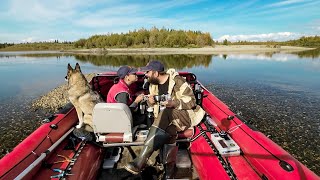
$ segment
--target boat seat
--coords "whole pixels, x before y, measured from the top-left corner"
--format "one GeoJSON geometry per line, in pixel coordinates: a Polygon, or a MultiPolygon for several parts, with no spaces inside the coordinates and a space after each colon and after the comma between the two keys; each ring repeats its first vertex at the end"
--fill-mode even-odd
{"type": "Polygon", "coordinates": [[[97,142],[113,143],[118,142],[132,142],[133,138],[132,137],[132,125],[133,123],[131,111],[127,105],[122,103],[99,103],[95,105],[93,112],[93,128],[95,133],[97,137],[97,142]]]}

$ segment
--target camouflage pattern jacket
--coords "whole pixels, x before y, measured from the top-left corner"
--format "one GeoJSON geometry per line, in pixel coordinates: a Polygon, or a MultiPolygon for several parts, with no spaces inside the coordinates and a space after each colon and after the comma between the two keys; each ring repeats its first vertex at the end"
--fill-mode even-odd
{"type": "MultiPolygon", "coordinates": [[[[191,121],[191,126],[195,126],[200,123],[200,122],[205,114],[205,112],[200,106],[196,104],[196,100],[194,94],[190,85],[183,77],[179,76],[175,69],[171,69],[167,70],[167,74],[169,74],[169,79],[168,94],[170,94],[173,101],[174,101],[176,105],[175,109],[180,110],[185,110],[187,111],[191,121]]],[[[156,85],[150,84],[149,89],[150,94],[153,95],[158,95],[158,85],[156,85]]],[[[160,105],[156,104],[152,107],[154,107],[154,116],[157,117],[159,113],[159,106],[160,105]]],[[[185,127],[176,127],[181,130],[185,130],[185,127]]]]}

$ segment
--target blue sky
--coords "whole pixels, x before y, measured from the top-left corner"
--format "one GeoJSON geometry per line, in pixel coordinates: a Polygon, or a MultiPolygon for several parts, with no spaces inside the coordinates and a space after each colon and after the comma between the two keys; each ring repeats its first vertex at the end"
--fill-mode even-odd
{"type": "Polygon", "coordinates": [[[12,42],[16,43],[25,42],[50,41],[57,39],[61,41],[73,41],[82,38],[87,38],[96,34],[119,33],[142,28],[150,29],[152,27],[188,30],[199,30],[205,32],[209,32],[214,40],[222,40],[226,38],[231,41],[243,40],[258,41],[274,40],[279,41],[291,39],[296,39],[302,36],[320,35],[320,0],[285,0],[281,1],[277,0],[253,0],[249,1],[231,0],[210,0],[208,1],[200,0],[159,1],[151,0],[145,1],[117,0],[24,0],[1,0],[0,11],[0,43],[7,42],[12,42]]]}

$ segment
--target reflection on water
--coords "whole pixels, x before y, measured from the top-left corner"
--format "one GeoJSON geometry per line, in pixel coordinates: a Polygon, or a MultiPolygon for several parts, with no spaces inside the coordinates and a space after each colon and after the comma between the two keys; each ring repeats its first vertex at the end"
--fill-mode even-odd
{"type": "Polygon", "coordinates": [[[288,54],[289,53],[272,53],[252,54],[229,54],[231,55],[223,54],[222,54],[218,56],[222,58],[225,59],[231,58],[234,59],[256,60],[260,60],[277,61],[284,61],[302,59],[300,58],[316,59],[316,60],[320,58],[320,49],[317,49],[313,50],[299,52],[296,52],[288,54]]]}
{"type": "Polygon", "coordinates": [[[56,84],[61,83],[61,78],[59,74],[65,74],[65,68],[68,63],[74,64],[79,61],[84,73],[111,71],[116,71],[119,66],[128,65],[135,67],[140,67],[144,66],[151,60],[159,60],[163,62],[167,68],[173,68],[183,71],[189,71],[195,73],[201,81],[205,83],[216,82],[232,83],[237,82],[243,82],[244,84],[248,82],[259,82],[280,88],[292,89],[298,91],[307,91],[313,94],[319,94],[317,89],[320,88],[318,81],[320,66],[319,49],[315,50],[291,54],[277,53],[249,54],[237,54],[205,55],[81,55],[78,54],[74,55],[55,52],[46,53],[32,52],[30,55],[25,52],[0,52],[0,83],[8,88],[6,89],[0,89],[0,101],[10,95],[14,95],[18,91],[24,93],[26,88],[32,90],[32,87],[37,88],[32,92],[45,92],[38,89],[46,90],[53,87],[51,84],[56,84]],[[46,86],[47,81],[43,79],[50,79],[51,83],[46,86]],[[10,76],[11,81],[4,77],[10,76]],[[22,87],[18,84],[24,84],[22,87]],[[36,84],[37,86],[31,85],[29,84],[36,84]],[[21,74],[24,74],[22,78],[21,74]]]}
{"type": "Polygon", "coordinates": [[[313,58],[311,59],[319,58],[320,56],[320,48],[317,48],[317,49],[306,51],[296,52],[292,54],[296,54],[301,58],[313,58]]]}
{"type": "Polygon", "coordinates": [[[81,62],[88,62],[96,66],[109,66],[118,67],[124,65],[128,65],[136,67],[144,66],[148,61],[155,59],[162,61],[167,67],[175,68],[180,70],[186,68],[190,68],[200,66],[208,67],[211,61],[214,56],[218,56],[222,59],[256,60],[281,61],[285,61],[304,58],[319,59],[320,57],[320,48],[312,50],[288,53],[279,53],[271,52],[252,54],[231,54],[209,55],[190,55],[186,54],[182,55],[96,55],[63,53],[56,51],[34,51],[30,52],[26,51],[16,52],[0,52],[0,59],[4,58],[23,57],[31,57],[38,58],[55,57],[58,59],[62,57],[75,57],[75,59],[81,62]]]}
{"type": "Polygon", "coordinates": [[[140,67],[144,66],[151,60],[158,60],[164,63],[165,67],[175,68],[176,69],[181,70],[185,68],[190,68],[200,66],[208,67],[212,59],[212,55],[109,55],[103,55],[99,56],[95,55],[75,55],[76,59],[82,62],[89,62],[97,66],[104,66],[106,65],[116,67],[127,65],[135,67],[140,67]]]}
{"type": "Polygon", "coordinates": [[[225,59],[243,60],[254,60],[271,61],[277,61],[284,62],[290,60],[296,60],[301,58],[294,54],[284,54],[278,53],[280,54],[265,55],[267,54],[256,54],[258,55],[252,54],[237,54],[225,55],[221,56],[225,59]]]}
{"type": "Polygon", "coordinates": [[[59,55],[59,57],[62,53],[58,51],[12,51],[6,52],[0,51],[0,58],[3,57],[20,56],[36,56],[51,57],[51,55],[59,55]]]}

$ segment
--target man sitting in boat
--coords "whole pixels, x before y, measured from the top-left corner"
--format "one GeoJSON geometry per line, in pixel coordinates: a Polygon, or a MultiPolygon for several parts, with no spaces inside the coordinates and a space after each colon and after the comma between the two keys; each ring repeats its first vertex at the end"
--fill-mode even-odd
{"type": "MultiPolygon", "coordinates": [[[[205,113],[205,112],[200,106],[196,104],[196,99],[190,86],[183,77],[179,76],[177,72],[173,69],[170,69],[165,72],[164,65],[158,61],[152,61],[140,70],[145,72],[150,84],[149,89],[150,94],[148,100],[149,107],[153,107],[154,118],[154,122],[150,128],[148,136],[140,155],[131,162],[124,166],[126,170],[134,174],[138,174],[145,166],[147,159],[152,155],[153,151],[160,149],[165,144],[174,144],[177,136],[177,132],[185,130],[200,123],[205,113]],[[164,102],[159,102],[157,96],[164,97],[160,95],[165,95],[169,98],[164,102]],[[161,104],[164,108],[160,108],[161,104]]],[[[171,166],[174,167],[174,161],[171,166]]],[[[169,146],[173,148],[177,146],[169,146]]]]}
{"type": "MultiPolygon", "coordinates": [[[[119,77],[119,81],[118,83],[113,85],[110,89],[107,96],[107,103],[123,103],[128,105],[130,109],[134,112],[138,109],[138,103],[139,103],[143,100],[144,96],[143,94],[138,95],[134,101],[133,102],[132,95],[132,94],[129,88],[129,86],[138,80],[136,73],[137,73],[137,69],[133,68],[129,66],[123,66],[119,68],[117,72],[117,76],[119,77]]],[[[133,126],[137,125],[143,123],[139,121],[144,121],[145,120],[141,118],[136,118],[133,122],[133,126]]]]}

